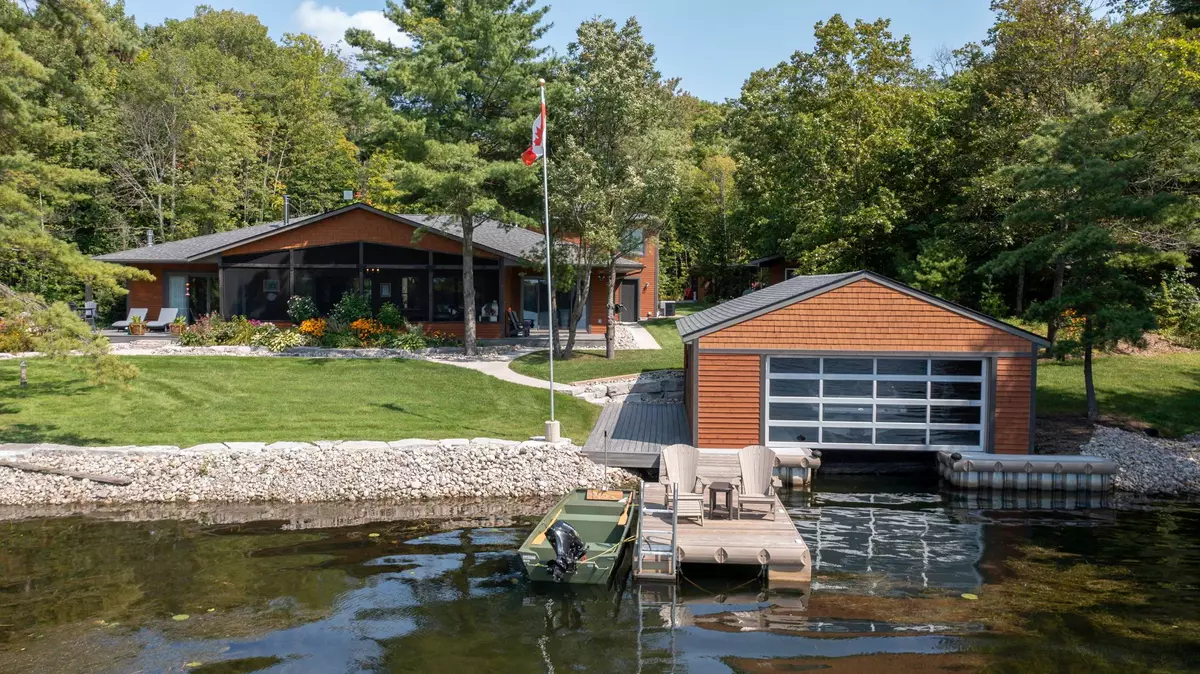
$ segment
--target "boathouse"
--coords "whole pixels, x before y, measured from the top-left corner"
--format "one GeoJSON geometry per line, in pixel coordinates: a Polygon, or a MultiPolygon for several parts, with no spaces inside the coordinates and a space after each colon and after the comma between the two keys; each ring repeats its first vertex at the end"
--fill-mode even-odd
{"type": "Polygon", "coordinates": [[[692,444],[703,449],[733,449],[762,443],[776,450],[785,461],[789,450],[820,449],[983,452],[1026,455],[1033,449],[1037,350],[1050,344],[1042,337],[870,271],[795,277],[678,320],[677,326],[685,346],[685,408],[692,444]]]}

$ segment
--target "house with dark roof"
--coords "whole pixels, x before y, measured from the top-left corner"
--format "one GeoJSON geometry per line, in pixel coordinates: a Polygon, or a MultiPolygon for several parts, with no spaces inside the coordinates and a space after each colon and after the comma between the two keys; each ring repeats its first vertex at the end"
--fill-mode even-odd
{"type": "Polygon", "coordinates": [[[796,276],[678,320],[677,327],[685,347],[685,407],[694,446],[729,450],[759,444],[771,446],[785,459],[789,451],[801,448],[904,451],[923,450],[979,451],[1012,454],[1029,454],[1033,448],[1038,349],[1050,346],[1045,338],[866,270],[839,274],[796,276]]]}
{"type": "MultiPolygon", "coordinates": [[[[131,281],[127,301],[130,308],[146,308],[153,317],[162,307],[174,307],[190,319],[216,312],[226,317],[240,315],[263,321],[287,322],[287,299],[299,295],[311,297],[324,314],[349,290],[362,290],[376,311],[385,303],[394,303],[410,322],[421,323],[428,329],[459,335],[463,334],[462,235],[460,222],[452,216],[391,214],[358,202],[317,215],[269,223],[101,255],[97,259],[141,268],[153,274],[155,281],[131,281]]],[[[537,329],[548,329],[550,317],[544,275],[538,262],[545,253],[542,233],[488,219],[476,225],[473,237],[477,334],[481,339],[510,336],[505,312],[510,309],[537,329]]],[[[588,332],[605,332],[606,306],[615,296],[607,287],[606,270],[596,269],[579,328],[588,332]]],[[[656,266],[642,263],[648,255],[630,256],[617,263],[619,287],[657,288],[656,266]]],[[[556,299],[560,327],[569,320],[570,293],[560,293],[556,299]]],[[[640,252],[654,255],[652,240],[640,252]]],[[[635,311],[621,318],[634,321],[635,311]]]]}

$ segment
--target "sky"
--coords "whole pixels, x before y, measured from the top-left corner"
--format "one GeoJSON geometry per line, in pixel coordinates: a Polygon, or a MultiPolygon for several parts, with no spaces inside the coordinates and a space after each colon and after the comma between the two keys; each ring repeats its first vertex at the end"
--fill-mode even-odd
{"type": "MultiPolygon", "coordinates": [[[[554,25],[545,38],[546,46],[564,54],[578,24],[598,14],[622,22],[630,16],[637,16],[647,40],[656,46],[659,69],[665,77],[682,77],[681,87],[699,97],[715,101],[738,97],[744,80],[755,70],[774,66],[798,50],[812,49],[814,24],[839,12],[846,20],[891,18],[893,35],[911,35],[914,56],[921,65],[931,64],[937,51],[984,39],[993,18],[986,0],[553,0],[548,18],[554,25]]],[[[387,39],[404,42],[405,36],[383,16],[384,0],[209,0],[203,4],[256,14],[276,39],[290,32],[307,32],[330,44],[338,42],[348,27],[366,28],[387,39]]],[[[126,10],[141,24],[191,16],[197,3],[156,0],[126,0],[126,10]]]]}

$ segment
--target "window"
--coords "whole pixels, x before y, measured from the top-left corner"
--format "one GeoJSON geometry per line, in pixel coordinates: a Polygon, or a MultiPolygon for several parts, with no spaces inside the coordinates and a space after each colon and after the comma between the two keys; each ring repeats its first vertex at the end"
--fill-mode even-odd
{"type": "Polygon", "coordinates": [[[346,292],[356,289],[358,285],[358,269],[340,268],[338,269],[297,269],[295,273],[295,294],[312,298],[320,315],[327,315],[346,292]]]}
{"type": "Polygon", "coordinates": [[[767,441],[779,445],[802,444],[813,446],[901,449],[981,449],[984,429],[984,361],[980,359],[955,359],[774,356],[767,359],[767,441]]]}
{"type": "Polygon", "coordinates": [[[646,255],[645,234],[643,228],[638,228],[631,232],[629,238],[629,245],[626,246],[627,254],[640,257],[646,255]]]}
{"type": "Polygon", "coordinates": [[[784,273],[784,280],[790,280],[790,279],[800,275],[799,268],[785,268],[784,273]]]}
{"type": "Polygon", "coordinates": [[[433,304],[431,321],[458,321],[463,320],[462,294],[462,273],[458,271],[437,271],[432,274],[432,296],[433,304]]]}
{"type": "Polygon", "coordinates": [[[410,270],[380,269],[368,271],[366,275],[370,285],[371,299],[373,310],[377,312],[384,304],[389,302],[395,305],[409,322],[422,322],[428,320],[428,282],[429,272],[425,270],[410,270]]]}

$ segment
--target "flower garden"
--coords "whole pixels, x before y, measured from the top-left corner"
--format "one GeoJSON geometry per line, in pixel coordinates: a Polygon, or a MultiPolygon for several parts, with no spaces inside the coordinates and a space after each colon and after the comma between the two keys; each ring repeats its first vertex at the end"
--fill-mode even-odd
{"type": "Polygon", "coordinates": [[[235,316],[227,320],[216,314],[201,317],[193,324],[183,329],[180,335],[180,343],[185,346],[215,346],[219,345],[262,346],[276,352],[299,346],[319,346],[329,348],[386,348],[413,351],[430,347],[457,346],[462,343],[456,338],[440,332],[426,333],[422,325],[409,323],[393,303],[385,303],[375,315],[368,300],[358,292],[346,292],[326,316],[321,316],[313,300],[306,296],[293,296],[288,303],[288,314],[297,327],[281,328],[272,323],[235,316]]]}

